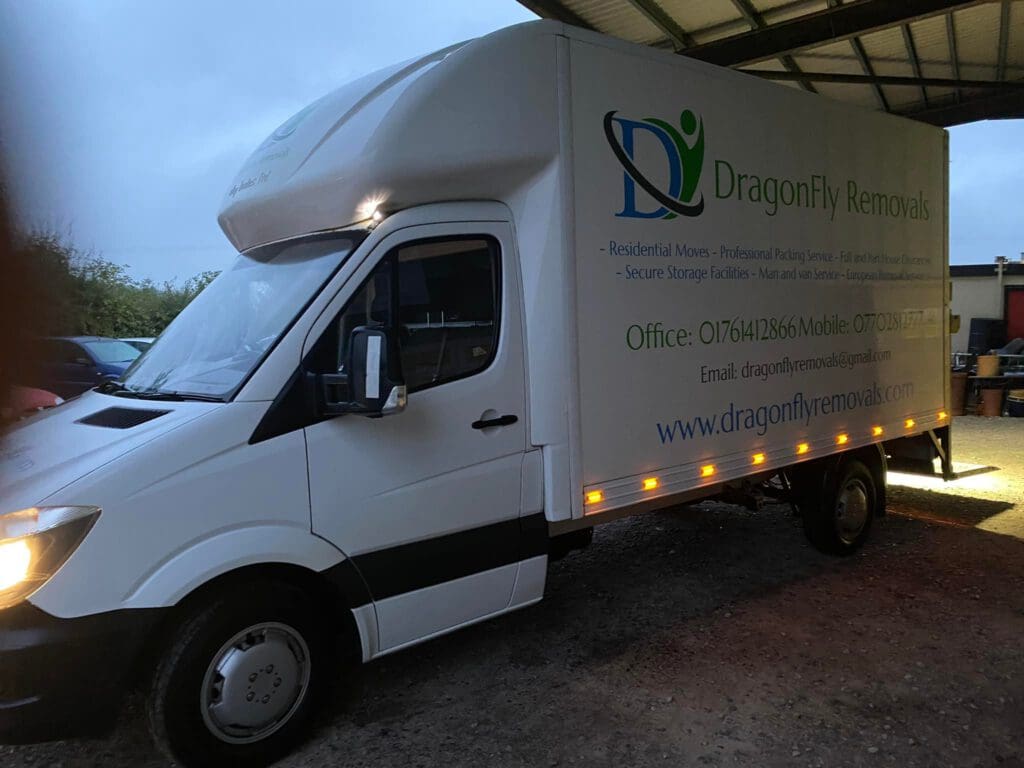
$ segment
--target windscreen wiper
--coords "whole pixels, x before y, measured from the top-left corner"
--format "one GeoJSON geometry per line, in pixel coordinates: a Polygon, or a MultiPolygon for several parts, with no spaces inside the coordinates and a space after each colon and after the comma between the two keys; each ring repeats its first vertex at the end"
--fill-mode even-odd
{"type": "Polygon", "coordinates": [[[119,397],[158,401],[172,401],[176,402],[189,401],[214,402],[224,402],[223,398],[204,394],[154,390],[137,390],[131,389],[116,381],[108,381],[96,388],[98,392],[119,397]]]}

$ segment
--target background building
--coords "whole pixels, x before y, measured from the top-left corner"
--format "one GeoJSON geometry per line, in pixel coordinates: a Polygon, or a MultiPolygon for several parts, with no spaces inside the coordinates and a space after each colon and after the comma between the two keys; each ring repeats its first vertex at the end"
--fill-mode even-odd
{"type": "Polygon", "coordinates": [[[1013,262],[999,256],[993,264],[952,265],[950,269],[952,288],[952,312],[961,318],[961,329],[952,337],[952,350],[956,352],[969,350],[972,319],[986,318],[998,321],[992,331],[995,336],[993,345],[997,347],[1012,339],[1024,336],[1024,252],[1019,261],[1013,262]]]}

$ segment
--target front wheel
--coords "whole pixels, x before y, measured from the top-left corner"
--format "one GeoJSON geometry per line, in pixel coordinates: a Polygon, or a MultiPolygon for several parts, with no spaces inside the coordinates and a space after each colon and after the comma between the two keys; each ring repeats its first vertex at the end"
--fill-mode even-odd
{"type": "Polygon", "coordinates": [[[318,628],[305,596],[298,590],[272,581],[249,584],[245,590],[217,596],[190,614],[158,664],[147,704],[151,729],[157,743],[170,757],[188,768],[231,765],[264,766],[285,754],[303,733],[325,666],[327,650],[322,630],[318,628]]]}
{"type": "Polygon", "coordinates": [[[851,459],[842,462],[835,470],[828,471],[814,490],[805,490],[803,502],[798,504],[803,520],[805,533],[815,547],[827,553],[846,556],[854,553],[867,539],[875,515],[878,497],[874,479],[869,469],[860,461],[851,459]]]}

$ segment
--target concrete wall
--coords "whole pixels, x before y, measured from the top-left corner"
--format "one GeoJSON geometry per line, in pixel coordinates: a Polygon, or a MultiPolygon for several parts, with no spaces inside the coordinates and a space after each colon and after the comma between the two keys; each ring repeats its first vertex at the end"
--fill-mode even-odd
{"type": "Polygon", "coordinates": [[[998,283],[993,264],[993,275],[989,277],[955,277],[951,279],[953,285],[952,298],[952,312],[961,316],[961,330],[952,336],[951,351],[967,351],[971,319],[977,317],[1004,318],[1003,293],[1003,285],[1024,285],[1024,276],[1004,276],[1002,286],[998,283]]]}

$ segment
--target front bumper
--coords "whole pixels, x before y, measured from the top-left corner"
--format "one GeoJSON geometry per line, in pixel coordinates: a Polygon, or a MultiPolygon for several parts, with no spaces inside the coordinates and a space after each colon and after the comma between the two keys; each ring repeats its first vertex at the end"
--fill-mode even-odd
{"type": "Polygon", "coordinates": [[[69,619],[56,618],[28,602],[0,611],[0,743],[28,743],[77,736],[94,735],[109,727],[118,713],[124,690],[146,639],[162,613],[161,609],[123,610],[69,619]]]}

